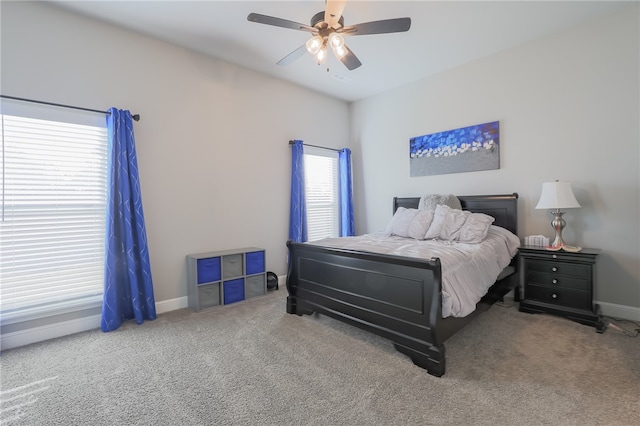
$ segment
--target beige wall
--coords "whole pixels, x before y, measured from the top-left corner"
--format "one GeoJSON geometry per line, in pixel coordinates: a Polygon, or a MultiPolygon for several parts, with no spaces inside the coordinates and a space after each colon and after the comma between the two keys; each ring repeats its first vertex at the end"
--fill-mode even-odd
{"type": "Polygon", "coordinates": [[[519,232],[521,236],[536,234],[552,235],[550,213],[534,209],[539,197],[542,183],[558,179],[570,182],[582,208],[566,212],[565,240],[578,245],[601,248],[596,297],[610,313],[625,313],[640,319],[640,157],[639,14],[637,2],[623,11],[596,21],[457,68],[352,105],[352,146],[354,162],[357,232],[362,233],[384,228],[391,216],[392,196],[418,196],[432,192],[463,194],[519,193],[519,232]],[[496,120],[500,120],[501,166],[499,170],[417,177],[409,177],[409,137],[496,120]]]}

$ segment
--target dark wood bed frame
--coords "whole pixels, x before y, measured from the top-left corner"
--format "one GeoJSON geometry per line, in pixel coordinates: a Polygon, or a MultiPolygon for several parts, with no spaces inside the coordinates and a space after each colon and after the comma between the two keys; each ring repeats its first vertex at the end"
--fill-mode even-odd
{"type": "MultiPolygon", "coordinates": [[[[392,341],[397,350],[409,356],[413,362],[435,376],[442,376],[445,372],[445,351],[444,342],[478,315],[517,286],[516,264],[515,259],[477,305],[476,310],[466,317],[452,317],[442,318],[442,273],[440,259],[434,258],[427,260],[344,249],[331,248],[289,241],[289,267],[286,285],[288,290],[287,313],[301,315],[317,312],[367,330],[392,341]]],[[[495,218],[494,224],[505,228],[517,235],[517,193],[505,195],[469,196],[459,196],[463,209],[490,215],[495,218]]],[[[393,212],[399,207],[417,208],[420,197],[401,198],[395,197],[393,203],[393,212]]]]}

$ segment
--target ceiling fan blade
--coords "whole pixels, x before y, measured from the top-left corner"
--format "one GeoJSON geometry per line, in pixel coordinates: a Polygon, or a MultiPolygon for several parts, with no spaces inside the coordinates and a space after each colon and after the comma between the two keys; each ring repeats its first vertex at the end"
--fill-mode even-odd
{"type": "Polygon", "coordinates": [[[317,29],[310,26],[304,24],[275,17],[254,13],[250,13],[247,17],[247,21],[258,23],[280,27],[285,28],[310,32],[312,33],[317,32],[317,29]]]}
{"type": "Polygon", "coordinates": [[[277,65],[283,66],[288,65],[301,57],[307,52],[306,45],[302,45],[287,55],[279,61],[278,60],[277,65]]]}
{"type": "Polygon", "coordinates": [[[411,25],[411,18],[399,18],[375,21],[347,26],[338,32],[347,35],[365,35],[389,33],[400,32],[405,32],[409,30],[411,25]]]}
{"type": "Polygon", "coordinates": [[[361,66],[362,64],[355,54],[345,45],[344,47],[347,51],[347,53],[340,59],[343,64],[350,70],[353,70],[361,66]]]}
{"type": "Polygon", "coordinates": [[[326,0],[324,19],[328,26],[335,29],[339,28],[340,26],[338,22],[342,14],[346,4],[346,0],[326,0]]]}

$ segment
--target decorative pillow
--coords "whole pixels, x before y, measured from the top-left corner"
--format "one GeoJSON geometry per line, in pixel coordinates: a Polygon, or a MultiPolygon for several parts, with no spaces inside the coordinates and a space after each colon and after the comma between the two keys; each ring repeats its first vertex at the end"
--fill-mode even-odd
{"type": "Polygon", "coordinates": [[[425,239],[425,235],[431,224],[434,216],[434,212],[429,210],[418,210],[416,214],[412,220],[408,229],[408,236],[417,240],[421,240],[425,239]]]}
{"type": "Polygon", "coordinates": [[[460,230],[458,240],[462,243],[476,244],[482,242],[485,238],[491,225],[495,219],[488,215],[480,213],[471,213],[460,230]]]}
{"type": "Polygon", "coordinates": [[[450,209],[447,215],[441,230],[439,238],[446,241],[453,241],[457,240],[460,234],[461,229],[466,222],[467,218],[471,215],[471,212],[457,209],[450,209]]]}
{"type": "Polygon", "coordinates": [[[404,237],[409,237],[408,229],[413,219],[416,215],[418,211],[417,209],[403,209],[401,212],[399,208],[394,215],[392,229],[390,233],[393,235],[404,237]]]}
{"type": "Polygon", "coordinates": [[[391,235],[393,231],[393,227],[395,223],[398,219],[401,213],[402,212],[407,209],[404,207],[398,207],[395,212],[391,220],[387,226],[385,230],[385,233],[391,235]]]}
{"type": "Polygon", "coordinates": [[[428,194],[421,197],[419,204],[418,209],[435,210],[437,205],[445,205],[453,209],[461,210],[462,208],[461,204],[459,200],[455,195],[451,194],[428,194]]]}
{"type": "Polygon", "coordinates": [[[435,209],[434,214],[433,220],[427,232],[426,231],[425,239],[439,238],[443,226],[448,214],[451,209],[449,206],[443,205],[437,205],[435,209]]]}

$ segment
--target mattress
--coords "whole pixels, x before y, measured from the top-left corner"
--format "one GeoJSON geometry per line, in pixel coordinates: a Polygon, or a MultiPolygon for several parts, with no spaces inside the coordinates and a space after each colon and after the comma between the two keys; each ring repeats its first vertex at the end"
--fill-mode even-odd
{"type": "Polygon", "coordinates": [[[351,237],[328,238],[307,243],[328,247],[365,251],[375,253],[426,259],[440,258],[442,273],[442,316],[464,317],[475,310],[476,305],[494,283],[516,254],[521,243],[518,237],[506,229],[492,225],[483,241],[477,244],[470,244],[437,240],[418,240],[396,236],[390,236],[384,232],[380,232],[351,237]]]}

